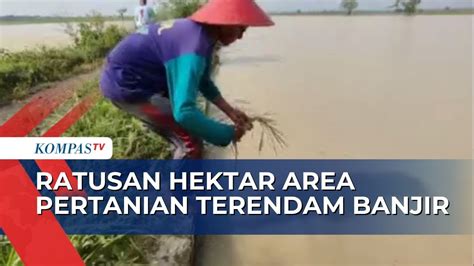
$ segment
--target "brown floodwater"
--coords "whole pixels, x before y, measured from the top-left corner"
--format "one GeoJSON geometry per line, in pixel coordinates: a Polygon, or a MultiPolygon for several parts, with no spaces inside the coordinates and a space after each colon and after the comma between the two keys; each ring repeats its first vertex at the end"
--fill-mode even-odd
{"type": "Polygon", "coordinates": [[[241,99],[251,102],[243,107],[257,113],[274,112],[281,130],[286,134],[289,147],[274,154],[271,148],[258,155],[257,148],[259,134],[245,139],[240,146],[240,158],[471,158],[471,134],[472,16],[356,16],[352,17],[332,16],[276,17],[276,27],[265,29],[251,29],[242,41],[224,51],[224,63],[217,78],[224,94],[232,101],[241,99]]]}
{"type": "MultiPolygon", "coordinates": [[[[243,40],[223,51],[223,63],[218,78],[218,83],[224,95],[231,101],[246,100],[248,104],[241,104],[243,108],[257,114],[273,112],[279,127],[285,134],[289,147],[274,152],[268,145],[262,152],[258,152],[258,130],[243,139],[239,146],[239,158],[306,158],[315,159],[362,158],[379,159],[448,159],[471,158],[472,148],[472,16],[356,16],[352,17],[334,16],[302,16],[298,17],[275,17],[276,26],[272,28],[250,29],[243,40]]],[[[210,236],[199,239],[198,264],[207,266],[220,265],[471,265],[472,244],[469,236],[220,236],[210,236]]],[[[16,50],[41,44],[50,45],[64,45],[69,40],[58,23],[29,25],[0,26],[0,47],[16,50]]],[[[234,157],[230,150],[213,151],[211,156],[234,157]]]]}
{"type": "MultiPolygon", "coordinates": [[[[276,17],[276,27],[268,29],[250,29],[242,41],[224,51],[223,64],[218,77],[220,88],[230,101],[245,100],[249,102],[242,107],[257,114],[273,112],[280,128],[286,135],[288,147],[275,153],[270,146],[259,154],[258,149],[259,129],[239,143],[239,158],[366,159],[446,159],[471,158],[472,90],[472,16],[356,16],[352,17],[332,16],[303,17],[276,17]]],[[[209,236],[200,239],[201,245],[198,251],[198,265],[222,265],[471,265],[472,244],[470,236],[209,236]]],[[[234,157],[230,150],[212,152],[211,156],[234,157]]]]}
{"type": "Polygon", "coordinates": [[[69,36],[64,31],[65,25],[54,23],[48,23],[44,24],[36,24],[14,25],[0,25],[0,48],[16,51],[34,47],[38,45],[55,46],[55,47],[62,46],[69,43],[69,36]]]}
{"type": "MultiPolygon", "coordinates": [[[[71,43],[71,39],[65,32],[66,24],[62,23],[46,23],[42,24],[31,24],[9,25],[0,25],[0,48],[7,49],[11,51],[18,51],[29,48],[33,48],[42,45],[50,47],[61,47],[71,43]]],[[[131,27],[130,21],[123,24],[120,22],[107,22],[107,24],[115,24],[121,26],[131,27]]]]}

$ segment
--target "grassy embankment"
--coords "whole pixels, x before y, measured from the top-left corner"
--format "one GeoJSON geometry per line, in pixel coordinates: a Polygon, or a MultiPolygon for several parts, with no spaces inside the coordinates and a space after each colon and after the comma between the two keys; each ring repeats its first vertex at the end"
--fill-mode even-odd
{"type": "MultiPolygon", "coordinates": [[[[103,18],[95,16],[86,21],[80,23],[77,32],[70,34],[74,40],[74,46],[61,49],[43,47],[33,50],[24,51],[16,53],[3,53],[0,59],[0,98],[4,104],[14,99],[22,98],[35,91],[30,88],[43,83],[63,79],[91,67],[97,67],[103,59],[104,55],[127,33],[116,26],[105,27],[103,18]]],[[[63,135],[66,136],[98,136],[111,137],[114,142],[114,158],[166,158],[168,153],[162,140],[151,132],[144,130],[140,123],[125,113],[121,112],[108,102],[100,98],[94,107],[63,135]]],[[[146,242],[143,236],[130,236],[118,235],[110,236],[88,235],[81,236],[75,234],[69,238],[87,265],[106,264],[119,264],[128,265],[134,263],[146,263],[146,248],[141,244],[146,242]]],[[[87,95],[94,94],[98,97],[98,80],[96,78],[87,82],[75,92],[75,96],[63,104],[30,135],[39,136],[66,113],[73,106],[78,103],[87,95]]],[[[23,265],[6,237],[0,237],[0,265],[23,265]]]]}
{"type": "MultiPolygon", "coordinates": [[[[78,70],[85,65],[99,60],[124,36],[124,30],[114,26],[104,27],[102,19],[93,18],[79,24],[79,31],[72,35],[74,39],[74,46],[62,49],[41,48],[36,50],[4,55],[0,59],[0,99],[4,99],[8,102],[14,99],[23,97],[31,92],[28,88],[41,83],[61,79],[78,70]]],[[[116,108],[109,102],[101,97],[98,92],[98,78],[84,84],[82,88],[76,91],[75,97],[64,103],[44,122],[30,135],[39,136],[72,107],[87,95],[94,94],[98,97],[97,103],[74,125],[62,136],[100,136],[112,138],[114,145],[114,159],[161,159],[169,157],[168,145],[158,136],[143,127],[142,123],[116,108]]],[[[92,235],[74,235],[69,238],[87,265],[117,265],[146,264],[151,263],[148,259],[153,251],[158,248],[154,245],[156,236],[136,236],[114,235],[110,236],[92,235]]],[[[183,2],[171,0],[167,6],[163,8],[159,18],[184,17],[197,8],[197,1],[193,0],[183,2]]],[[[20,260],[6,237],[0,237],[0,265],[22,265],[20,260]]]]}
{"type": "Polygon", "coordinates": [[[38,89],[37,85],[43,84],[54,81],[60,80],[97,67],[102,61],[107,52],[126,34],[126,30],[115,25],[105,26],[105,22],[104,18],[98,15],[88,16],[88,21],[80,22],[75,28],[70,25],[65,31],[72,37],[73,44],[64,48],[59,48],[39,47],[34,49],[17,52],[11,52],[4,50],[0,50],[0,105],[6,104],[13,100],[22,98],[33,93],[38,89]]]}
{"type": "MultiPolygon", "coordinates": [[[[78,103],[85,97],[94,94],[99,98],[97,104],[62,136],[99,136],[112,138],[114,145],[114,159],[161,159],[169,157],[166,143],[155,134],[145,129],[140,122],[129,115],[119,110],[98,95],[98,80],[94,79],[87,82],[79,89],[75,93],[74,97],[64,103],[38,127],[29,136],[41,136],[47,129],[64,115],[71,108],[78,103]]],[[[154,236],[96,235],[71,235],[70,240],[87,265],[116,265],[147,264],[150,250],[147,245],[153,242],[154,236]]],[[[6,237],[0,237],[0,265],[12,266],[17,265],[22,265],[18,256],[6,237]]]]}

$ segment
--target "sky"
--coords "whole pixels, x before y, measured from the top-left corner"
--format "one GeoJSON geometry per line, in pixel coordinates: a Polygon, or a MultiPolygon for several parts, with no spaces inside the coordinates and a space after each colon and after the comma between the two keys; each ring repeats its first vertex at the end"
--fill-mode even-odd
{"type": "MultiPolygon", "coordinates": [[[[119,8],[128,8],[128,14],[132,14],[138,0],[0,0],[0,16],[9,15],[43,15],[78,16],[87,14],[92,10],[98,11],[105,15],[116,15],[119,8]]],[[[256,0],[266,11],[284,11],[309,10],[335,10],[339,9],[340,0],[256,0]]],[[[422,0],[421,8],[428,9],[441,9],[447,6],[454,8],[472,8],[473,0],[422,0]]],[[[393,4],[394,0],[358,0],[359,4],[359,9],[368,10],[386,10],[389,5],[393,4]]],[[[150,4],[160,0],[149,0],[150,4]]]]}

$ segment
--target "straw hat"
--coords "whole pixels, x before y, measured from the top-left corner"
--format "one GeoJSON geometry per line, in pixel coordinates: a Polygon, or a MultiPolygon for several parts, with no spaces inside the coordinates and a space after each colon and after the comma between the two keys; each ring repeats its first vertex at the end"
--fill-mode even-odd
{"type": "Polygon", "coordinates": [[[256,4],[254,0],[210,0],[210,1],[194,13],[190,18],[191,20],[205,24],[218,25],[226,25],[259,26],[271,26],[275,24],[264,11],[256,4]]]}

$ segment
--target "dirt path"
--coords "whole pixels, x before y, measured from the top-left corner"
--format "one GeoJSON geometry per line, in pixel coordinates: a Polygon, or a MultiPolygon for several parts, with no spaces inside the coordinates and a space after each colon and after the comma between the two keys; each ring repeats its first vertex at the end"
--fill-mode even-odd
{"type": "Polygon", "coordinates": [[[10,104],[0,107],[0,125],[7,121],[9,118],[19,110],[27,103],[32,99],[36,97],[50,97],[51,95],[64,94],[72,93],[75,90],[81,88],[84,83],[96,77],[99,73],[99,69],[95,69],[86,73],[81,74],[67,79],[62,81],[54,82],[48,85],[46,85],[47,87],[22,100],[13,102],[10,104]]]}

